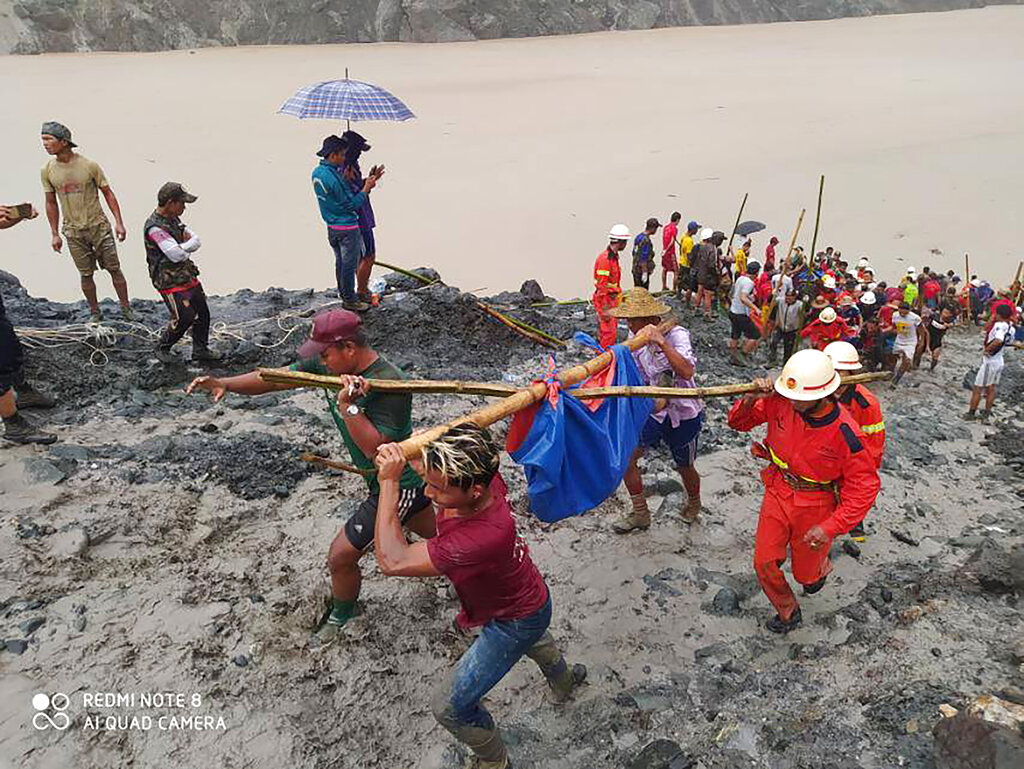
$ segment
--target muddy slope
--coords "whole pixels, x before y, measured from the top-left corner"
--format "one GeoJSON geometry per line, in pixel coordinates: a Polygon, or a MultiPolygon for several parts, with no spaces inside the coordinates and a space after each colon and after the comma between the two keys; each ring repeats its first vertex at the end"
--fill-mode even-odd
{"type": "MultiPolygon", "coordinates": [[[[0,504],[9,523],[0,535],[0,764],[21,767],[455,767],[461,752],[428,712],[430,691],[461,650],[448,628],[458,608],[443,580],[386,579],[364,561],[363,612],[334,646],[313,649],[309,632],[323,611],[325,547],[364,493],[359,478],[310,470],[296,459],[303,449],[344,452],[318,392],[297,392],[212,403],[179,390],[199,370],[154,364],[147,338],[164,320],[162,307],[139,301],[139,322],[89,365],[90,349],[79,343],[32,353],[30,374],[61,397],[62,407],[44,417],[62,439],[52,447],[0,448],[0,504]],[[85,729],[86,717],[183,715],[225,720],[226,730],[85,729]],[[88,692],[173,692],[200,696],[195,708],[85,707],[88,692]],[[33,729],[31,699],[37,691],[69,693],[73,723],[67,731],[33,729]]],[[[555,598],[554,632],[572,658],[590,666],[590,682],[576,701],[556,709],[545,701],[539,673],[525,660],[490,695],[488,705],[507,734],[518,767],[572,769],[627,767],[781,768],[934,767],[932,730],[943,702],[958,706],[975,694],[1024,689],[1022,604],[1024,373],[1013,353],[992,423],[963,423],[964,378],[979,353],[975,334],[953,332],[938,370],[912,372],[900,388],[878,387],[890,432],[881,494],[860,552],[836,546],[834,575],[824,591],[803,601],[805,626],[782,640],[762,628],[771,611],[752,578],[750,562],[760,485],[747,443],[724,426],[724,403],[712,403],[700,461],[708,512],[694,528],[680,523],[681,489],[663,452],[646,461],[656,519],[648,533],[618,538],[609,525],[629,502],[622,492],[587,515],[548,527],[528,515],[523,477],[510,463],[506,470],[522,530],[555,598]]],[[[418,376],[523,382],[543,372],[548,355],[473,309],[472,298],[443,285],[391,293],[367,321],[379,349],[418,376]]],[[[218,347],[231,354],[229,370],[286,363],[307,331],[310,310],[333,299],[322,292],[273,290],[212,299],[218,347]]],[[[703,383],[735,381],[740,374],[724,361],[725,321],[702,322],[682,313],[699,352],[698,380],[703,383]]],[[[56,327],[83,321],[83,307],[32,299],[7,280],[1,289],[17,326],[56,327]]],[[[519,310],[531,323],[562,337],[595,327],[589,306],[519,310]]],[[[425,426],[474,408],[479,398],[426,395],[415,402],[416,424],[425,426]]],[[[574,346],[558,362],[571,363],[586,354],[574,346]]],[[[526,304],[524,297],[504,295],[502,305],[526,304]]]]}

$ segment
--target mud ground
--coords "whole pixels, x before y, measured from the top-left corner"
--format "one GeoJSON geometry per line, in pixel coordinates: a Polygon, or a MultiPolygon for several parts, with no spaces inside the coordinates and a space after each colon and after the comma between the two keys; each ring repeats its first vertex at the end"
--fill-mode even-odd
{"type": "MultiPolygon", "coordinates": [[[[166,319],[160,304],[136,301],[137,325],[108,323],[119,335],[103,343],[105,358],[79,342],[30,353],[29,378],[61,398],[59,409],[34,416],[61,436],[55,446],[0,448],[0,505],[7,523],[0,535],[0,767],[423,767],[457,767],[463,752],[429,715],[429,693],[460,653],[449,627],[458,606],[444,581],[383,578],[367,556],[361,612],[337,643],[321,649],[309,643],[328,591],[323,560],[329,542],[364,493],[360,478],[312,469],[297,458],[309,448],[341,458],[344,452],[319,392],[301,391],[213,403],[180,390],[199,370],[184,364],[163,367],[152,360],[150,338],[166,319]],[[89,692],[168,692],[200,695],[197,708],[84,707],[89,692]],[[67,692],[72,726],[65,730],[33,728],[32,694],[67,692]],[[184,715],[223,717],[226,729],[132,728],[128,717],[184,715]],[[126,719],[108,730],[103,718],[126,719]]],[[[725,402],[711,401],[699,460],[707,511],[693,528],[677,517],[684,495],[665,453],[645,460],[655,521],[649,532],[616,537],[609,525],[629,502],[623,491],[586,515],[548,526],[528,514],[525,481],[508,459],[505,468],[522,531],[553,592],[553,631],[571,659],[589,665],[589,683],[574,702],[556,708],[545,700],[540,674],[525,660],[487,698],[521,769],[668,768],[873,769],[934,767],[931,732],[944,702],[956,706],[982,692],[1021,697],[1024,571],[1024,376],[1018,354],[1011,351],[994,418],[987,424],[964,422],[965,382],[981,354],[977,332],[952,331],[937,371],[912,371],[898,388],[874,386],[884,405],[889,438],[880,496],[859,552],[837,541],[828,588],[803,600],[804,627],[782,639],[762,628],[772,610],[756,586],[750,563],[761,486],[744,437],[724,426],[725,402]]],[[[476,310],[471,296],[441,284],[419,289],[393,276],[391,291],[366,321],[376,347],[415,376],[524,383],[544,372],[548,354],[476,310]]],[[[212,298],[216,347],[228,355],[227,372],[290,362],[316,308],[336,300],[325,292],[274,290],[212,298]]],[[[679,312],[697,347],[700,384],[736,381],[754,374],[727,365],[725,320],[709,323],[679,312]]],[[[8,312],[18,327],[54,328],[85,321],[84,307],[31,298],[7,277],[0,276],[8,312]]],[[[561,339],[596,326],[589,305],[525,308],[530,301],[515,291],[493,301],[561,339]]],[[[476,408],[481,398],[422,395],[413,405],[416,424],[425,426],[476,408]]],[[[573,344],[556,358],[564,366],[587,356],[573,344]]]]}

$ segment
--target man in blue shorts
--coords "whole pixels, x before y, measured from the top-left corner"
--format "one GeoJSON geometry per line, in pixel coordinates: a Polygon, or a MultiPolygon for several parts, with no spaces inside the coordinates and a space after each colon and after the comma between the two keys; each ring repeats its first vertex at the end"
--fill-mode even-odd
{"type": "MultiPolygon", "coordinates": [[[[618,534],[650,527],[650,514],[644,493],[643,480],[637,464],[646,449],[667,443],[689,498],[681,510],[682,520],[690,525],[695,522],[701,509],[700,490],[700,476],[695,467],[697,440],[704,420],[703,403],[698,399],[669,399],[667,403],[656,401],[655,410],[643,427],[638,447],[624,476],[624,481],[631,498],[632,511],[612,526],[618,534]]],[[[646,383],[653,386],[694,387],[696,360],[688,332],[678,325],[663,334],[658,327],[662,316],[668,314],[671,308],[659,302],[645,289],[636,288],[624,293],[620,305],[610,311],[613,316],[626,319],[631,334],[643,337],[647,343],[632,354],[646,383]]]]}

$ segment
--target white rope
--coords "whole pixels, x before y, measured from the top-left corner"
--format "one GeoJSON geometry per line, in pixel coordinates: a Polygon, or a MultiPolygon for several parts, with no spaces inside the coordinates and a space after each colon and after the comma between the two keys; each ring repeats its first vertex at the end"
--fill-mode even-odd
{"type": "MultiPolygon", "coordinates": [[[[52,349],[74,345],[82,345],[90,351],[89,364],[98,367],[105,366],[109,361],[108,350],[114,346],[120,338],[135,337],[155,346],[164,329],[153,330],[140,323],[116,320],[106,323],[85,323],[46,328],[19,327],[15,329],[23,345],[31,349],[52,349]]],[[[231,324],[222,321],[211,325],[211,339],[247,341],[260,349],[273,349],[283,345],[305,324],[301,322],[285,323],[309,316],[309,309],[301,312],[287,312],[272,316],[231,324]],[[267,323],[274,323],[283,335],[272,343],[259,343],[251,336],[246,336],[244,332],[267,323]]],[[[340,299],[318,305],[311,309],[316,310],[341,303],[340,299]]]]}

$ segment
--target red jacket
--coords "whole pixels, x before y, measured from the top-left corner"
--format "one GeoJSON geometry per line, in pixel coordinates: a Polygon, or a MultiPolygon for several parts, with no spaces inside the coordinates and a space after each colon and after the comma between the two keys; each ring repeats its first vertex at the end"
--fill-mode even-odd
{"type": "Polygon", "coordinates": [[[863,441],[865,446],[875,459],[876,467],[881,466],[885,443],[885,426],[881,408],[877,399],[869,389],[862,385],[857,384],[837,399],[845,407],[858,425],[864,435],[863,441]]]}
{"type": "Polygon", "coordinates": [[[621,272],[618,255],[606,249],[597,258],[594,267],[595,296],[600,295],[605,296],[619,294],[621,290],[620,286],[621,272]]]}
{"type": "Polygon", "coordinates": [[[830,538],[846,532],[865,517],[874,502],[880,488],[880,480],[874,459],[864,445],[864,435],[848,412],[835,403],[829,413],[821,417],[809,417],[794,410],[789,400],[774,393],[748,403],[744,398],[733,404],[727,421],[731,428],[746,432],[761,424],[767,424],[766,448],[770,451],[772,462],[761,473],[764,485],[780,498],[784,504],[796,507],[820,505],[824,491],[793,489],[785,479],[784,472],[818,483],[835,483],[838,500],[833,512],[819,524],[830,538]]]}
{"type": "Polygon", "coordinates": [[[801,337],[809,338],[814,348],[822,351],[829,343],[847,338],[854,335],[854,332],[850,329],[842,318],[838,317],[832,323],[826,324],[818,318],[807,325],[800,333],[801,337]]]}

